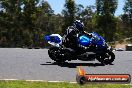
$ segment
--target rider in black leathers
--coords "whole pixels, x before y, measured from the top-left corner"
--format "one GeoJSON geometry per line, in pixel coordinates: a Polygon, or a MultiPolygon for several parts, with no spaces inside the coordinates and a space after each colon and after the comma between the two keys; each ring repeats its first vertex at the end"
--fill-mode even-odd
{"type": "MultiPolygon", "coordinates": [[[[75,21],[74,21],[73,25],[68,27],[65,32],[65,34],[64,34],[62,43],[65,47],[74,49],[75,50],[79,50],[77,49],[82,48],[81,45],[80,47],[77,40],[78,40],[77,37],[78,39],[79,34],[86,34],[86,32],[84,30],[84,26],[83,22],[79,21],[81,20],[77,20],[75,21]]],[[[89,36],[89,35],[88,34],[88,36],[89,36]]]]}

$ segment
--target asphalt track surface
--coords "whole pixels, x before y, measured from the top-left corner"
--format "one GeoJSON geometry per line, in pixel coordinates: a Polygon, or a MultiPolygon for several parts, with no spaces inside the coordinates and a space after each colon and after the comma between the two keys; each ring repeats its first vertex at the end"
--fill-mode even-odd
{"type": "Polygon", "coordinates": [[[114,52],[116,57],[115,62],[114,60],[113,65],[108,65],[104,66],[102,65],[97,61],[82,61],[76,60],[70,61],[64,64],[60,64],[54,63],[54,61],[50,59],[47,53],[48,50],[46,49],[30,49],[12,48],[0,48],[0,79],[10,79],[29,80],[36,80],[55,81],[76,81],[77,67],[78,66],[82,66],[88,74],[128,74],[132,75],[132,52],[128,51],[116,51],[114,52]]]}

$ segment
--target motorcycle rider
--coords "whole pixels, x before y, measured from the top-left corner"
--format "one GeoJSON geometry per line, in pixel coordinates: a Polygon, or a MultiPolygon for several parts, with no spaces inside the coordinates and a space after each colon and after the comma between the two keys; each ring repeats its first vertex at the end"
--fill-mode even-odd
{"type": "Polygon", "coordinates": [[[83,22],[79,20],[75,20],[73,23],[73,25],[68,27],[65,32],[63,38],[62,42],[65,47],[74,49],[75,50],[79,48],[79,46],[81,49],[81,45],[80,47],[79,45],[77,39],[79,34],[89,34],[85,32],[84,29],[84,23],[83,22]]]}

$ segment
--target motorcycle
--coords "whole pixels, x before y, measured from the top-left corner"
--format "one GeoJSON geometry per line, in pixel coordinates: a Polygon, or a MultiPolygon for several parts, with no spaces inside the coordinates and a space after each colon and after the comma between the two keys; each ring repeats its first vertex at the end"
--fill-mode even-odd
{"type": "Polygon", "coordinates": [[[51,45],[54,47],[50,47],[48,51],[48,54],[51,59],[58,63],[63,63],[67,60],[69,61],[74,60],[89,61],[93,61],[97,60],[103,64],[105,65],[112,64],[112,62],[113,62],[115,58],[115,54],[112,51],[108,45],[105,41],[103,37],[100,36],[96,33],[95,32],[91,33],[92,36],[90,37],[86,34],[78,34],[76,35],[77,39],[77,44],[82,47],[80,49],[80,47],[76,49],[69,48],[64,46],[62,39],[63,41],[63,37],[62,37],[58,34],[53,34],[45,36],[45,40],[51,45]]]}

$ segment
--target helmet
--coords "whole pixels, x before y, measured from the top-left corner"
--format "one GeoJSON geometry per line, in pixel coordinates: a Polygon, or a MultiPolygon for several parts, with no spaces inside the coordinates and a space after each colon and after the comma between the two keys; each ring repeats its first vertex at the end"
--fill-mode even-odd
{"type": "Polygon", "coordinates": [[[83,22],[79,21],[81,20],[76,20],[75,22],[74,20],[73,26],[79,30],[79,31],[83,31],[84,26],[83,22]]]}

